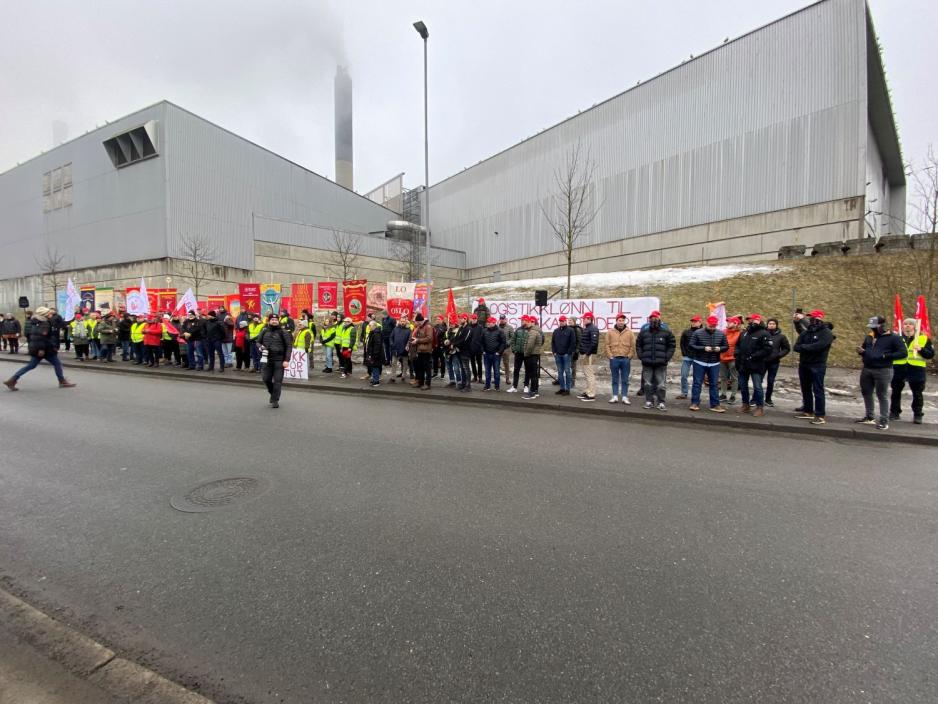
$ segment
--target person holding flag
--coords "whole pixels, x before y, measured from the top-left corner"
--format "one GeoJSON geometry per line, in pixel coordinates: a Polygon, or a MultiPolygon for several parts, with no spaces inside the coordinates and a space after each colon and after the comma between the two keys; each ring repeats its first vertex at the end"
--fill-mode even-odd
{"type": "Polygon", "coordinates": [[[913,423],[922,425],[924,408],[923,395],[926,383],[926,367],[928,360],[934,359],[935,353],[930,336],[930,327],[922,298],[922,305],[916,309],[917,317],[924,312],[924,324],[922,318],[909,319],[905,320],[902,327],[902,340],[907,350],[907,357],[894,360],[889,415],[889,420],[899,420],[901,415],[901,398],[903,389],[907,383],[912,393],[912,401],[913,423]]]}

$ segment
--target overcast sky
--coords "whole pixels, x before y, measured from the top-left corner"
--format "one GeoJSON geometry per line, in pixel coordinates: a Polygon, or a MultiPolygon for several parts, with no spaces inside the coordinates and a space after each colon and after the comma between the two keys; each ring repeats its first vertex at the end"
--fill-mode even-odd
{"type": "MultiPolygon", "coordinates": [[[[65,121],[70,137],[166,98],[323,175],[334,177],[332,84],[337,60],[349,64],[354,83],[355,187],[361,193],[403,170],[408,187],[423,183],[422,47],[411,23],[422,18],[430,29],[430,182],[437,181],[677,63],[808,4],[803,0],[580,0],[478,0],[471,2],[360,0],[337,2],[306,0],[165,0],[143,3],[136,0],[8,0],[0,30],[0,172],[52,146],[52,121],[65,121]]],[[[920,160],[929,142],[938,142],[938,92],[934,88],[938,57],[934,49],[934,29],[938,24],[938,3],[933,0],[870,0],[892,90],[905,159],[920,160]]]]}

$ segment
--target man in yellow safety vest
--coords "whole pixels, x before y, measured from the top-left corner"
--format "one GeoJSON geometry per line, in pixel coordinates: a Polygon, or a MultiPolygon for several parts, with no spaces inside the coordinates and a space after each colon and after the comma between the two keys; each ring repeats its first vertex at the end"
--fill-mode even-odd
{"type": "Polygon", "coordinates": [[[143,316],[134,316],[131,328],[131,341],[135,360],[135,364],[139,365],[143,363],[144,359],[144,347],[143,343],[144,335],[144,329],[146,326],[146,322],[143,316]]]}
{"type": "Polygon", "coordinates": [[[901,413],[901,397],[904,386],[908,383],[913,398],[911,406],[913,414],[913,423],[921,424],[923,420],[923,393],[926,381],[926,367],[928,360],[933,359],[936,354],[931,341],[926,335],[917,334],[916,320],[908,319],[903,322],[902,338],[908,350],[908,357],[894,361],[894,369],[891,383],[890,420],[899,420],[901,413]]]}
{"type": "Polygon", "coordinates": [[[337,339],[338,325],[337,318],[331,313],[323,324],[321,334],[321,341],[324,347],[325,360],[324,373],[331,373],[333,368],[337,339]]]}

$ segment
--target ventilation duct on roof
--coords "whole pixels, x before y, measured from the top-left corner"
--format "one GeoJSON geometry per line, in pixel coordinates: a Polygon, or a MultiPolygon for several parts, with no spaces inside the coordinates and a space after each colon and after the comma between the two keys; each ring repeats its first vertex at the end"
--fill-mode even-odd
{"type": "Polygon", "coordinates": [[[158,155],[157,121],[150,121],[143,125],[105,140],[103,144],[112,162],[117,169],[145,159],[158,155]]]}

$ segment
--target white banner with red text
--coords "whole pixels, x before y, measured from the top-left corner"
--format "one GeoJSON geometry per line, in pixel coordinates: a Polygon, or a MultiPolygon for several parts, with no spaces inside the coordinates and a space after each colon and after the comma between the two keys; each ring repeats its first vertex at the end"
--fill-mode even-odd
{"type": "Polygon", "coordinates": [[[656,297],[634,298],[580,299],[565,299],[549,300],[547,306],[539,308],[531,301],[503,301],[486,299],[490,314],[498,317],[505,314],[511,326],[518,327],[522,315],[538,316],[546,333],[552,331],[557,327],[560,316],[575,317],[582,326],[584,313],[591,312],[595,317],[596,324],[601,332],[613,327],[619,314],[625,314],[627,325],[636,332],[646,323],[651,312],[660,308],[660,300],[656,297]]]}

